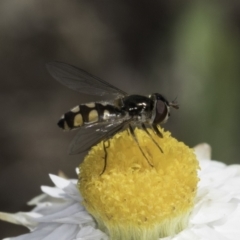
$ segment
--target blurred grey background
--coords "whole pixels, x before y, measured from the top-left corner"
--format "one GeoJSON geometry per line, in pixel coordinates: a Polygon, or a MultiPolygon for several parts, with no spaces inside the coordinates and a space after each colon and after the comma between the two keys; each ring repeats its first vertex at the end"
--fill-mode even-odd
{"type": "MultiPolygon", "coordinates": [[[[0,211],[15,212],[28,210],[26,202],[40,193],[40,186],[51,184],[47,173],[57,174],[60,169],[70,177],[76,177],[75,170],[81,156],[67,156],[67,147],[76,133],[63,133],[56,124],[60,116],[74,106],[95,99],[70,90],[56,82],[47,72],[45,66],[46,62],[56,60],[72,64],[82,68],[130,93],[147,93],[158,92],[163,93],[170,101],[177,97],[181,109],[172,112],[171,118],[164,128],[171,131],[173,136],[184,142],[191,147],[201,142],[209,142],[213,149],[213,158],[228,163],[239,163],[240,147],[239,123],[240,119],[239,103],[240,71],[240,2],[236,1],[161,1],[117,0],[113,1],[47,0],[1,0],[0,5],[0,105],[1,109],[0,136],[0,211]]],[[[24,228],[5,223],[0,221],[0,238],[17,235],[28,231],[24,228]]]]}

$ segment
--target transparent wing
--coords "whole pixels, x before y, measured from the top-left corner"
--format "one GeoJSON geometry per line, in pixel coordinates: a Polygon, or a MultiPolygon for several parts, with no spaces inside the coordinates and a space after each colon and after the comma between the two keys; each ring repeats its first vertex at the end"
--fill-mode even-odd
{"type": "Polygon", "coordinates": [[[116,95],[121,96],[125,96],[128,94],[127,93],[93,75],[83,70],[73,66],[64,63],[58,62],[51,62],[46,65],[46,66],[50,74],[58,81],[62,84],[72,89],[86,94],[102,96],[108,94],[116,95]]]}
{"type": "Polygon", "coordinates": [[[88,150],[99,142],[103,140],[106,140],[112,137],[113,135],[122,130],[128,125],[129,120],[124,120],[126,121],[110,124],[109,123],[105,125],[99,126],[99,124],[96,124],[98,125],[87,128],[82,128],[77,134],[70,145],[69,150],[69,154],[77,154],[82,153],[88,150]]]}

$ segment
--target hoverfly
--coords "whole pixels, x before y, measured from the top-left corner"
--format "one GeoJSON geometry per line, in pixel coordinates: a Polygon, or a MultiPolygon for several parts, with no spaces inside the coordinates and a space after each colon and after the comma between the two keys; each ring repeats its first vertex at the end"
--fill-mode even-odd
{"type": "Polygon", "coordinates": [[[107,82],[97,77],[92,75],[85,71],[76,67],[60,62],[51,62],[47,64],[47,69],[54,78],[62,84],[72,89],[82,93],[101,96],[112,95],[114,99],[107,101],[100,101],[81,104],[73,108],[62,116],[57,125],[64,130],[70,130],[79,129],[79,132],[70,146],[70,154],[82,153],[88,150],[102,140],[105,153],[105,163],[104,168],[101,174],[105,171],[107,160],[107,150],[105,144],[110,138],[118,132],[128,128],[130,133],[138,146],[143,155],[150,165],[153,166],[149,161],[142,149],[134,132],[135,127],[141,127],[154,142],[162,153],[164,152],[153,138],[148,130],[150,127],[158,137],[163,137],[157,126],[160,124],[165,123],[170,115],[170,106],[178,110],[179,106],[175,101],[169,102],[160,93],[154,93],[148,96],[138,95],[130,95],[107,82]]]}

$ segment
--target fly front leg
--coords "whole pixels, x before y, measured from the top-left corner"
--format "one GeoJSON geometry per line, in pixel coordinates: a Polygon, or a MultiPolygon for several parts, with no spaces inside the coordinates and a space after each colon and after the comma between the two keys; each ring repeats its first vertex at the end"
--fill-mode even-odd
{"type": "Polygon", "coordinates": [[[147,161],[150,166],[153,167],[153,165],[148,159],[144,153],[141,147],[140,146],[140,145],[136,136],[134,132],[134,130],[132,126],[131,125],[130,123],[129,125],[129,129],[130,133],[137,144],[142,154],[147,161]]]}
{"type": "Polygon", "coordinates": [[[163,153],[163,150],[162,149],[155,140],[149,132],[147,128],[143,122],[142,124],[142,128],[148,135],[152,140],[161,152],[163,153]]]}
{"type": "Polygon", "coordinates": [[[163,138],[163,136],[161,132],[159,130],[156,124],[152,124],[152,127],[155,133],[156,133],[158,137],[163,138]]]}

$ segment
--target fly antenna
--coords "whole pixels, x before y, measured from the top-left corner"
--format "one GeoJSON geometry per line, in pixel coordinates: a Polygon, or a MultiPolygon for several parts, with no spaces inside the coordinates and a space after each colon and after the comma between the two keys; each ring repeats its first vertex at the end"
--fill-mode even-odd
{"type": "Polygon", "coordinates": [[[169,102],[169,106],[170,106],[176,109],[179,109],[179,105],[176,100],[177,100],[177,96],[173,101],[169,102]]]}

